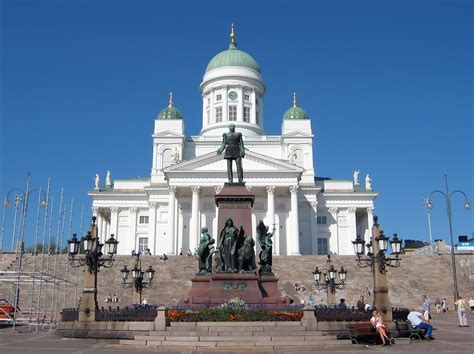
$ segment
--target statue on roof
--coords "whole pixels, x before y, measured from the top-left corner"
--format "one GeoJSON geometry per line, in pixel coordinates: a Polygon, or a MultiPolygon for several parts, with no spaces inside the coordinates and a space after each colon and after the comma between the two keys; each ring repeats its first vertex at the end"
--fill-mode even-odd
{"type": "Polygon", "coordinates": [[[355,170],[353,174],[353,181],[355,186],[358,186],[359,184],[359,176],[360,172],[359,170],[355,170]]]}
{"type": "Polygon", "coordinates": [[[229,183],[233,183],[232,161],[236,162],[238,181],[239,183],[243,183],[243,177],[242,160],[245,156],[245,150],[241,133],[235,131],[235,126],[232,122],[229,126],[229,132],[223,134],[222,144],[217,151],[217,154],[220,155],[225,149],[224,159],[228,160],[227,161],[227,170],[229,183]]]}
{"type": "Polygon", "coordinates": [[[100,177],[98,173],[96,173],[95,178],[95,189],[100,189],[100,177]]]}
{"type": "Polygon", "coordinates": [[[372,190],[372,188],[371,184],[372,180],[369,175],[368,173],[365,178],[365,188],[368,190],[372,190]]]}
{"type": "Polygon", "coordinates": [[[111,174],[109,170],[107,170],[106,177],[106,187],[111,187],[112,183],[111,185],[111,174]]]}

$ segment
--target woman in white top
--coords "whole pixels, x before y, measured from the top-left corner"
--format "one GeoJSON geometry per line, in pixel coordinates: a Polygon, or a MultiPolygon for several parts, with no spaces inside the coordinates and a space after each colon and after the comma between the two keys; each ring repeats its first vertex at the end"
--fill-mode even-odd
{"type": "Polygon", "coordinates": [[[369,320],[374,328],[375,328],[381,339],[383,344],[383,346],[390,345],[391,340],[388,337],[386,333],[386,327],[383,322],[383,320],[377,309],[374,309],[372,313],[373,317],[369,320]]]}

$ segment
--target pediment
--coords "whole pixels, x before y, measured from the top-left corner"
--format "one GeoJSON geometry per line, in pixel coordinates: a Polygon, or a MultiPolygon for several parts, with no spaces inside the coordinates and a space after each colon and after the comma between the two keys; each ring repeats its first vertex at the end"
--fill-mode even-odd
{"type": "Polygon", "coordinates": [[[183,135],[172,131],[167,130],[165,131],[161,131],[152,135],[155,138],[165,138],[169,137],[170,138],[183,138],[183,135]]]}
{"type": "Polygon", "coordinates": [[[300,130],[296,130],[283,135],[282,134],[282,139],[287,138],[312,138],[313,136],[314,135],[300,130]]]}
{"type": "MultiPolygon", "coordinates": [[[[274,174],[289,173],[293,173],[297,174],[303,172],[303,168],[299,167],[277,159],[251,151],[247,150],[245,157],[242,161],[243,169],[245,173],[260,172],[270,172],[274,174]]],[[[164,170],[165,174],[169,174],[184,172],[227,172],[227,162],[223,157],[223,155],[218,155],[214,152],[212,152],[187,161],[183,161],[180,163],[169,167],[164,170]]]]}

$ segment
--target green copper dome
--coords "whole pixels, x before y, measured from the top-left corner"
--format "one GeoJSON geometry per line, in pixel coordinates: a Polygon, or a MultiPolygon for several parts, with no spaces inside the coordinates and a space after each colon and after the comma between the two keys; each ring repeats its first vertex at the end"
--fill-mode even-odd
{"type": "Polygon", "coordinates": [[[175,107],[166,107],[159,113],[158,118],[158,119],[163,120],[172,120],[183,119],[183,117],[180,111],[175,107]]]}
{"type": "Polygon", "coordinates": [[[175,107],[174,108],[172,92],[170,92],[170,94],[169,105],[160,112],[157,119],[162,120],[174,120],[183,119],[183,117],[180,111],[175,107]]]}
{"type": "Polygon", "coordinates": [[[297,106],[296,103],[296,93],[294,93],[293,102],[293,108],[292,106],[289,110],[288,109],[284,115],[283,119],[287,120],[294,119],[309,119],[309,117],[306,112],[302,108],[297,106]]]}
{"type": "Polygon", "coordinates": [[[249,68],[254,70],[260,73],[260,68],[256,61],[248,54],[246,52],[236,49],[235,43],[231,43],[229,49],[221,52],[212,58],[207,67],[206,72],[220,67],[231,66],[235,66],[249,68]]]}
{"type": "Polygon", "coordinates": [[[309,119],[308,115],[307,114],[302,108],[298,107],[292,107],[284,114],[284,118],[282,119],[309,119]]]}

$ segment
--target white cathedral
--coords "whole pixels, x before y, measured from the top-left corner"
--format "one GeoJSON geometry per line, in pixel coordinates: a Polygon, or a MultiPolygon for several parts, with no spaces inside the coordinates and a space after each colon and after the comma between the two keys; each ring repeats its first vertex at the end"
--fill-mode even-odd
{"type": "Polygon", "coordinates": [[[213,197],[227,181],[227,162],[216,152],[231,121],[243,136],[246,154],[242,162],[246,188],[256,196],[252,212],[252,230],[246,230],[246,234],[256,236],[256,226],[261,219],[274,230],[274,251],[275,255],[328,254],[346,255],[353,254],[352,240],[360,236],[368,242],[371,235],[374,201],[378,194],[372,191],[370,177],[366,176],[365,187],[358,182],[358,171],[354,172],[354,180],[340,180],[317,177],[313,163],[313,136],[309,115],[293,101],[293,106],[283,115],[281,136],[265,135],[264,124],[264,96],[266,88],[259,65],[248,53],[237,49],[233,27],[229,48],[214,56],[207,66],[200,88],[202,96],[202,128],[198,136],[185,136],[183,115],[174,105],[171,93],[168,106],[161,111],[155,120],[153,136],[153,155],[150,178],[117,179],[112,183],[108,172],[105,186],[101,186],[97,175],[95,189],[89,192],[92,202],[93,213],[97,218],[102,242],[113,233],[118,240],[118,254],[130,254],[132,250],[144,252],[148,250],[154,255],[194,252],[199,242],[201,228],[205,226],[216,240],[220,232],[217,228],[217,209],[213,197]]]}

